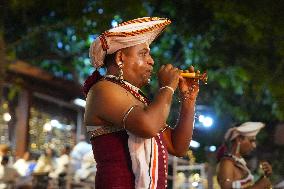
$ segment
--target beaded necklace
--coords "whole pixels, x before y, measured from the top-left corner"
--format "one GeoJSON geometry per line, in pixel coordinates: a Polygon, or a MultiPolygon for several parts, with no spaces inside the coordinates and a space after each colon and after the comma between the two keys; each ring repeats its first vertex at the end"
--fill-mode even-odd
{"type": "Polygon", "coordinates": [[[118,77],[117,77],[113,75],[105,75],[104,78],[105,79],[112,82],[117,84],[119,85],[128,91],[137,99],[146,105],[150,104],[149,103],[149,100],[147,98],[139,88],[124,80],[119,80],[118,77]]]}

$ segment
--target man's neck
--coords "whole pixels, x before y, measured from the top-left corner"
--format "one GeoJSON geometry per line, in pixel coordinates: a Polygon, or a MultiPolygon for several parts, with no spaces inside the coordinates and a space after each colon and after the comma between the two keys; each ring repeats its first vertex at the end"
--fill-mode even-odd
{"type": "Polygon", "coordinates": [[[234,146],[233,147],[231,151],[231,154],[239,158],[242,158],[241,154],[239,153],[241,152],[237,152],[237,146],[236,145],[234,146]]]}
{"type": "MultiPolygon", "coordinates": [[[[118,69],[113,67],[111,67],[107,68],[106,76],[107,75],[113,75],[117,77],[119,76],[119,71],[118,69]]],[[[128,77],[127,76],[124,72],[123,78],[124,80],[135,86],[139,88],[141,88],[141,86],[136,82],[128,77]]]]}
{"type": "Polygon", "coordinates": [[[112,75],[117,76],[119,75],[119,71],[116,67],[110,66],[107,68],[107,70],[106,74],[108,75],[112,75]]]}

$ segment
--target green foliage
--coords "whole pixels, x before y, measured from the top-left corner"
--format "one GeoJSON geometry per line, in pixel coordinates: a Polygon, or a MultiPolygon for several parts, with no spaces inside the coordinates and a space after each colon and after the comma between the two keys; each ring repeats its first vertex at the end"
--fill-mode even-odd
{"type": "Polygon", "coordinates": [[[90,74],[92,67],[89,63],[88,54],[88,49],[94,38],[107,28],[111,27],[111,21],[114,20],[120,22],[125,19],[129,19],[138,16],[146,15],[146,9],[142,7],[140,2],[125,1],[126,5],[131,3],[132,7],[121,7],[121,1],[77,1],[73,0],[65,1],[60,1],[52,0],[44,3],[40,0],[34,1],[27,0],[23,1],[14,0],[6,3],[4,15],[5,29],[4,33],[8,51],[11,58],[15,54],[17,59],[21,59],[31,63],[51,72],[56,76],[62,77],[66,79],[72,79],[82,83],[84,79],[90,74]],[[17,23],[17,25],[12,25],[8,23],[17,23]]]}

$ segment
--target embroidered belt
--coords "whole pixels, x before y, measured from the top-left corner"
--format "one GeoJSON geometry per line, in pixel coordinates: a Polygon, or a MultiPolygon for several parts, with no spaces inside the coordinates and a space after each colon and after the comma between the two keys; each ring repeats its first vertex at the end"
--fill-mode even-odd
{"type": "MultiPolygon", "coordinates": [[[[96,129],[92,130],[93,129],[89,129],[88,133],[92,134],[91,135],[91,139],[92,139],[99,136],[112,133],[117,132],[125,129],[122,128],[112,127],[103,126],[101,127],[100,127],[96,129]]],[[[90,125],[89,127],[91,127],[90,125]]]]}

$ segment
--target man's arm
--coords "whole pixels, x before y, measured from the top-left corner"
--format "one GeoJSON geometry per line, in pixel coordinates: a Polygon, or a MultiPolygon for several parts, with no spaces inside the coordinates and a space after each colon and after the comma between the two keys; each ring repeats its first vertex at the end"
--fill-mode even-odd
{"type": "Polygon", "coordinates": [[[232,189],[232,184],[235,179],[234,176],[234,168],[235,170],[234,162],[232,160],[228,159],[222,159],[219,165],[219,168],[217,174],[218,182],[221,188],[222,189],[232,189]]]}
{"type": "Polygon", "coordinates": [[[269,178],[262,176],[264,177],[262,177],[249,189],[268,189],[272,188],[272,185],[269,179],[269,178]]]}
{"type": "MultiPolygon", "coordinates": [[[[234,178],[234,172],[233,172],[235,168],[233,161],[232,161],[229,159],[223,159],[220,163],[218,173],[218,182],[221,188],[222,189],[232,189],[233,182],[237,182],[239,181],[234,178]]],[[[262,177],[252,186],[248,188],[251,189],[269,189],[271,185],[271,184],[270,180],[266,177],[262,177]]]]}
{"type": "Polygon", "coordinates": [[[194,112],[195,100],[193,101],[182,102],[180,114],[176,127],[173,129],[168,129],[164,131],[164,136],[166,145],[168,150],[170,154],[180,157],[185,155],[188,150],[192,136],[194,124],[194,112]]]}
{"type": "MultiPolygon", "coordinates": [[[[168,87],[159,90],[153,102],[146,106],[141,103],[134,100],[133,99],[132,95],[123,88],[116,84],[106,81],[101,82],[92,87],[88,95],[86,108],[85,119],[85,124],[89,125],[93,117],[95,117],[106,122],[111,126],[124,127],[129,131],[138,136],[148,138],[154,137],[164,126],[168,117],[172,99],[173,92],[168,87]],[[131,107],[134,107],[128,115],[127,113],[131,107]],[[126,114],[125,124],[122,122],[126,114]],[[95,111],[89,111],[93,109],[95,111]]],[[[172,66],[168,65],[163,68],[160,75],[162,83],[162,86],[168,86],[175,90],[178,84],[180,71],[172,66]]]]}
{"type": "MultiPolygon", "coordinates": [[[[181,95],[181,105],[180,114],[176,126],[173,130],[168,129],[164,133],[165,140],[169,153],[176,156],[184,156],[188,150],[189,146],[192,136],[194,124],[195,104],[196,100],[199,90],[199,85],[198,80],[181,78],[180,77],[179,88],[181,95]]],[[[191,66],[187,72],[194,72],[194,68],[195,67],[191,66]]]]}

